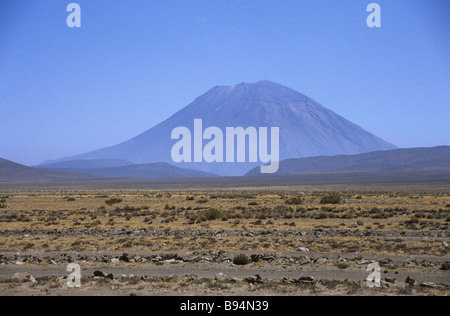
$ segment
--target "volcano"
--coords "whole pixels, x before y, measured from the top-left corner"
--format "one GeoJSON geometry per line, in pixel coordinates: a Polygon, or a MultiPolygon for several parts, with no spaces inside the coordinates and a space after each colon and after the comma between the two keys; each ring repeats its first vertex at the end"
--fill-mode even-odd
{"type": "Polygon", "coordinates": [[[268,81],[262,81],[254,84],[245,83],[231,86],[216,86],[166,120],[137,136],[120,144],[73,157],[57,160],[59,161],[107,159],[121,159],[138,164],[155,163],[168,163],[179,167],[199,170],[225,176],[239,176],[260,165],[261,162],[209,163],[205,162],[189,162],[173,163],[171,152],[176,140],[171,139],[172,131],[179,126],[194,130],[194,120],[201,118],[204,126],[214,126],[224,130],[228,127],[279,127],[279,160],[319,156],[350,155],[395,149],[395,146],[381,139],[323,106],[310,98],[294,90],[279,84],[268,81]]]}

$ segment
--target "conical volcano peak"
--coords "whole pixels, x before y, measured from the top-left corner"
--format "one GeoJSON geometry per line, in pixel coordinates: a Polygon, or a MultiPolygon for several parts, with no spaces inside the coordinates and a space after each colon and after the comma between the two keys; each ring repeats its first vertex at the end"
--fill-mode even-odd
{"type": "Polygon", "coordinates": [[[257,96],[272,96],[274,97],[282,95],[297,95],[304,96],[292,89],[277,83],[268,80],[264,80],[254,83],[250,83],[244,82],[239,84],[227,86],[217,86],[209,91],[216,93],[227,93],[244,95],[257,96]]]}
{"type": "MultiPolygon", "coordinates": [[[[200,97],[187,107],[193,111],[204,113],[208,109],[214,109],[217,114],[225,115],[225,117],[235,116],[244,111],[249,114],[256,110],[261,111],[265,111],[269,116],[271,110],[283,109],[286,111],[298,111],[302,109],[306,106],[311,106],[312,104],[317,107],[321,107],[319,104],[306,96],[292,89],[277,83],[268,80],[265,80],[254,83],[242,83],[234,85],[224,86],[216,86],[200,97]]],[[[245,115],[241,115],[241,119],[245,119],[245,115]]]]}
{"type": "MultiPolygon", "coordinates": [[[[207,137],[202,140],[202,132],[210,127],[221,131],[224,136],[228,128],[239,128],[243,130],[251,127],[256,129],[265,128],[279,128],[279,148],[280,160],[317,156],[349,155],[391,149],[395,147],[342,117],[310,98],[290,88],[267,80],[254,83],[244,83],[228,86],[216,86],[176,113],[166,120],[143,133],[121,144],[63,160],[98,159],[120,159],[142,164],[164,162],[187,168],[200,170],[222,175],[242,175],[260,163],[241,162],[237,163],[205,162],[189,162],[185,160],[180,164],[174,163],[171,154],[176,141],[172,137],[174,130],[188,130],[192,135],[200,135],[200,140],[196,143],[199,148],[212,140],[207,137]],[[195,120],[202,120],[202,131],[199,127],[196,134],[195,120]]],[[[192,140],[191,147],[196,147],[192,140]]]]}

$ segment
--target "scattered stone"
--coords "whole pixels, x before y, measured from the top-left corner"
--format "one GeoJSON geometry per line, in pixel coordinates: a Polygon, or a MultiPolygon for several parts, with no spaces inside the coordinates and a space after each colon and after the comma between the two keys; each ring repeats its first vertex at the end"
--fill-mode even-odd
{"type": "Polygon", "coordinates": [[[228,253],[221,253],[220,255],[219,253],[219,257],[216,260],[216,262],[225,262],[232,261],[232,255],[228,253]]]}
{"type": "Polygon", "coordinates": [[[395,283],[396,279],[395,278],[385,277],[385,281],[389,283],[395,283]]]}
{"type": "Polygon", "coordinates": [[[256,275],[252,277],[245,278],[244,281],[250,284],[263,283],[262,280],[261,276],[260,275],[256,275]]]}
{"type": "Polygon", "coordinates": [[[415,284],[415,280],[411,278],[408,276],[405,281],[405,283],[406,283],[410,285],[414,285],[415,284]]]}
{"type": "Polygon", "coordinates": [[[128,254],[126,253],[125,253],[118,259],[121,261],[126,263],[130,262],[130,259],[128,254]]]}
{"type": "Polygon", "coordinates": [[[225,279],[225,275],[221,272],[215,275],[215,280],[218,281],[224,281],[225,279]]]}
{"type": "Polygon", "coordinates": [[[359,265],[368,265],[370,262],[366,260],[358,260],[355,262],[359,265]]]}
{"type": "Polygon", "coordinates": [[[307,253],[311,251],[307,248],[301,247],[300,247],[298,249],[299,252],[307,253]]]}
{"type": "Polygon", "coordinates": [[[441,270],[445,271],[449,271],[450,269],[450,262],[447,262],[443,263],[440,269],[441,270]]]}
{"type": "Polygon", "coordinates": [[[106,273],[105,275],[102,271],[98,271],[98,270],[93,273],[94,277],[101,277],[105,278],[106,277],[106,273]]]}
{"type": "Polygon", "coordinates": [[[421,287],[430,288],[438,288],[439,286],[433,283],[429,282],[424,282],[420,284],[421,287]]]}
{"type": "Polygon", "coordinates": [[[305,277],[301,277],[296,281],[299,283],[314,283],[314,277],[311,277],[307,276],[305,277]]]}
{"type": "Polygon", "coordinates": [[[122,283],[118,280],[113,280],[113,282],[112,280],[110,284],[116,286],[121,284],[122,283]]]}
{"type": "Polygon", "coordinates": [[[267,261],[272,261],[276,260],[276,257],[272,255],[265,255],[262,259],[262,260],[267,261]]]}
{"type": "Polygon", "coordinates": [[[26,272],[22,272],[24,273],[15,273],[12,279],[14,281],[22,283],[27,282],[29,282],[30,278],[30,275],[26,272]]]}

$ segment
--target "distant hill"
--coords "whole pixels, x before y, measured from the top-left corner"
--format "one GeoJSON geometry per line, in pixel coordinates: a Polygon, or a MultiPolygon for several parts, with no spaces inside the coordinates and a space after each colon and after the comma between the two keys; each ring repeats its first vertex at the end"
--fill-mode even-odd
{"type": "Polygon", "coordinates": [[[95,161],[91,164],[88,160],[82,163],[76,162],[73,165],[72,162],[65,162],[48,165],[39,166],[38,168],[44,170],[54,170],[68,172],[96,175],[99,175],[126,178],[147,179],[155,179],[162,178],[160,179],[187,178],[216,177],[216,175],[200,171],[189,169],[184,169],[165,163],[160,163],[133,165],[129,165],[107,168],[86,168],[88,166],[98,165],[99,161],[95,161]],[[85,168],[72,168],[77,165],[84,165],[85,168]],[[69,168],[58,168],[64,165],[69,168]]]}
{"type": "Polygon", "coordinates": [[[0,183],[30,183],[67,182],[84,180],[107,179],[107,177],[97,176],[82,174],[68,173],[53,171],[40,170],[15,163],[11,161],[0,158],[0,183]]]}
{"type": "MultiPolygon", "coordinates": [[[[330,157],[321,156],[317,157],[285,160],[280,162],[280,167],[277,173],[279,175],[293,175],[319,173],[348,172],[375,171],[401,171],[412,170],[414,171],[427,170],[450,169],[450,146],[440,146],[442,147],[424,148],[398,149],[387,151],[380,151],[356,155],[341,155],[330,157]]],[[[247,173],[247,176],[256,176],[260,175],[258,167],[247,173]]]]}
{"type": "MultiPolygon", "coordinates": [[[[172,130],[177,127],[186,127],[193,132],[194,119],[202,119],[204,128],[215,126],[225,131],[226,127],[279,127],[280,135],[280,160],[324,155],[329,156],[340,154],[348,155],[396,148],[397,147],[379,138],[308,97],[290,88],[268,81],[262,81],[255,83],[244,83],[237,85],[215,87],[169,118],[138,136],[118,145],[71,157],[63,158],[58,161],[104,159],[119,159],[132,161],[141,164],[165,162],[172,163],[171,152],[172,147],[177,141],[171,139],[172,130]]],[[[257,163],[188,163],[184,162],[176,166],[229,176],[243,175],[260,164],[257,163]]],[[[202,141],[205,146],[207,141],[202,141]]]]}
{"type": "Polygon", "coordinates": [[[38,166],[32,166],[40,169],[51,170],[59,170],[82,169],[95,169],[112,168],[133,165],[134,163],[125,160],[115,159],[97,159],[93,160],[80,160],[66,161],[54,163],[45,163],[45,162],[38,166]]]}

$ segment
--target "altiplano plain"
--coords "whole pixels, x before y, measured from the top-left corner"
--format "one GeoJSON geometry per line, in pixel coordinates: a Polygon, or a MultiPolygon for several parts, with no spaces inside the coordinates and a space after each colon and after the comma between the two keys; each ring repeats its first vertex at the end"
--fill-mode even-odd
{"type": "Polygon", "coordinates": [[[336,186],[310,186],[189,189],[152,190],[143,188],[130,190],[107,189],[81,190],[77,189],[0,192],[0,295],[282,295],[450,295],[449,250],[450,197],[448,185],[435,186],[422,184],[420,192],[414,187],[389,185],[376,187],[336,186]],[[78,263],[82,270],[82,287],[75,289],[67,287],[66,279],[70,273],[66,269],[69,263],[78,263]],[[366,280],[370,273],[367,268],[370,263],[378,263],[381,269],[381,287],[368,287],[366,280]]]}

